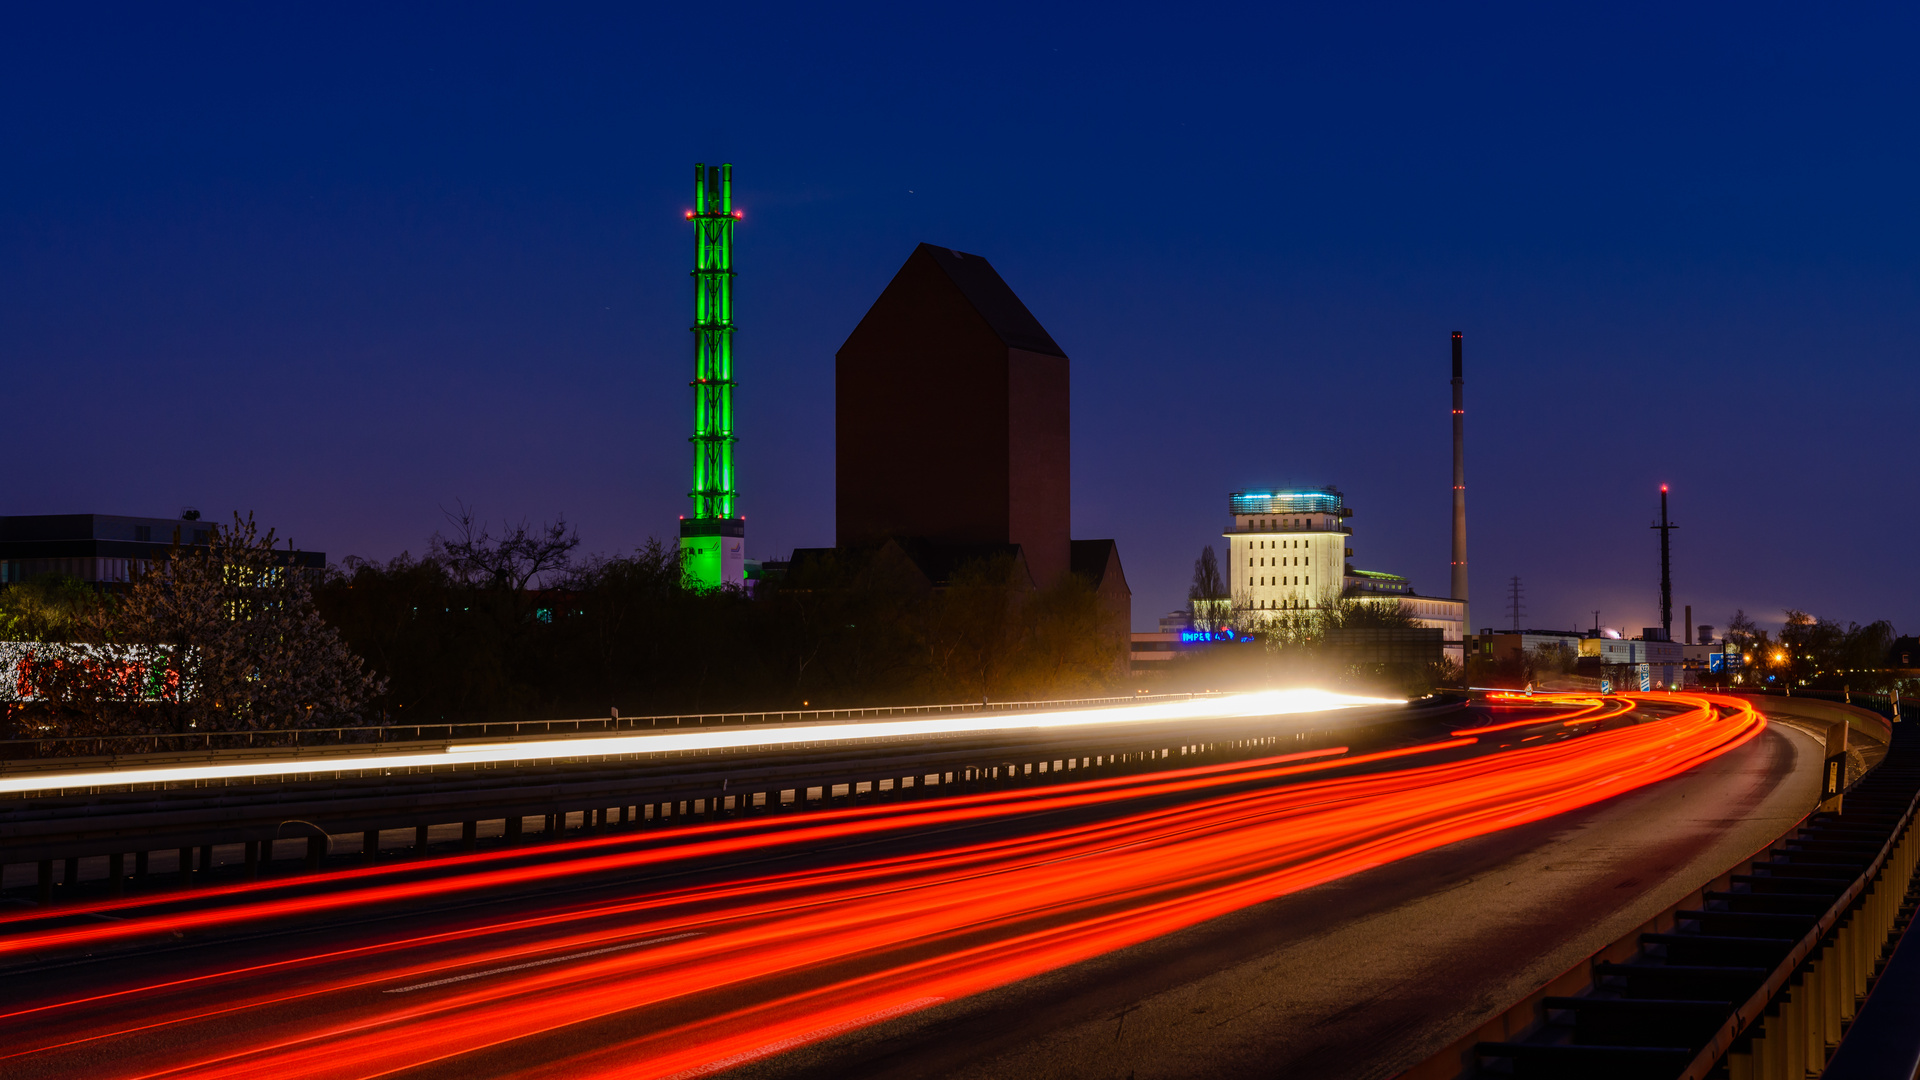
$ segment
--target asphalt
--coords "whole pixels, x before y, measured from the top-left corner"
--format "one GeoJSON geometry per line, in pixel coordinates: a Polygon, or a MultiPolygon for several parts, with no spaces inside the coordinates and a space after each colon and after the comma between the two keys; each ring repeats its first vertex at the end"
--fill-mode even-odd
{"type": "Polygon", "coordinates": [[[1147,1080],[1194,1077],[1388,1078],[1423,1060],[1773,840],[1813,807],[1823,748],[1803,731],[1773,724],[1759,739],[1686,774],[1575,812],[1450,846],[1235,913],[1089,962],[877,1025],[726,1073],[741,1080],[862,1077],[891,1078],[1147,1080]]]}
{"type": "MultiPolygon", "coordinates": [[[[1758,739],[1681,776],[1593,807],[1419,855],[1066,968],[742,1066],[734,1077],[990,1077],[1387,1076],[1415,1063],[1777,836],[1812,805],[1823,752],[1806,734],[1775,725],[1758,739]]],[[[46,958],[8,971],[15,997],[56,998],[245,961],[255,963],[430,929],[445,931],[634,894],[634,879],[622,874],[434,902],[355,911],[129,944],[87,957],[46,958]]],[[[335,961],[308,974],[264,972],[182,997],[108,1002],[66,1020],[77,1032],[126,1029],[129,1036],[0,1066],[19,1077],[94,1075],[122,1071],[129,1060],[164,1060],[220,1033],[224,1014],[133,1032],[170,1009],[207,1008],[325,976],[379,978],[396,961],[372,954],[335,961]]],[[[725,881],[745,873],[835,864],[850,858],[1022,832],[1038,822],[1003,822],[903,837],[877,838],[793,852],[663,868],[647,876],[652,889],[725,881]]],[[[581,1025],[473,1060],[464,1056],[415,1074],[470,1078],[606,1051],[643,1026],[663,1029],[678,1021],[673,1009],[581,1025]]],[[[296,1000],[249,1014],[248,1027],[305,1031],[341,1010],[379,1006],[385,982],[349,994],[296,1000]]],[[[457,939],[408,955],[423,961],[479,947],[457,939]]]]}

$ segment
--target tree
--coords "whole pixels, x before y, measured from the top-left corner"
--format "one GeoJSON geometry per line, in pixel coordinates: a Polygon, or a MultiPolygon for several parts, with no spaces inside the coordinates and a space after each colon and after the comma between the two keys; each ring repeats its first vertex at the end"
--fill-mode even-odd
{"type": "Polygon", "coordinates": [[[530,527],[524,519],[516,526],[503,525],[503,533],[497,540],[469,507],[459,503],[458,513],[445,512],[455,534],[451,538],[436,533],[431,542],[430,554],[447,568],[448,572],[463,583],[513,592],[526,590],[535,579],[562,578],[569,572],[572,552],[581,543],[576,530],[569,527],[562,516],[537,528],[530,527]]]}
{"type": "Polygon", "coordinates": [[[1020,614],[1032,585],[1020,564],[1009,554],[971,561],[954,570],[945,586],[929,597],[922,617],[920,638],[927,652],[931,676],[936,683],[970,700],[977,698],[983,701],[1003,693],[1023,646],[1020,614]]]}
{"type": "Polygon", "coordinates": [[[19,642],[57,642],[71,640],[77,628],[87,625],[110,600],[78,578],[55,574],[42,574],[0,590],[0,639],[19,642]]]}
{"type": "Polygon", "coordinates": [[[1089,579],[1070,572],[1028,598],[1023,613],[1024,642],[1015,690],[1029,697],[1093,694],[1106,690],[1112,680],[1126,675],[1131,632],[1117,613],[1105,605],[1089,579]]]}
{"type": "Polygon", "coordinates": [[[1189,591],[1189,600],[1195,629],[1216,630],[1228,618],[1231,600],[1226,584],[1221,575],[1214,549],[1209,545],[1204,548],[1194,565],[1193,576],[1189,591]]]}
{"type": "Polygon", "coordinates": [[[539,696],[529,687],[525,669],[541,652],[529,638],[533,615],[518,597],[459,583],[435,557],[416,558],[405,552],[384,563],[348,557],[315,587],[315,605],[325,619],[386,683],[387,691],[368,705],[392,721],[485,720],[497,715],[523,714],[536,706],[539,696]]]}
{"type": "Polygon", "coordinates": [[[921,633],[931,600],[918,571],[898,560],[880,558],[880,549],[824,551],[791,570],[783,580],[762,582],[755,597],[761,631],[757,645],[791,674],[790,700],[878,704],[911,699],[918,695],[951,696],[927,676],[928,653],[921,633]]]}
{"type": "MultiPolygon", "coordinates": [[[[1039,590],[1016,559],[991,559],[955,568],[937,585],[897,546],[817,552],[747,589],[689,589],[682,580],[674,541],[651,540],[634,553],[571,564],[566,572],[526,579],[542,588],[513,589],[514,575],[487,572],[489,553],[500,546],[473,523],[465,549],[444,538],[426,558],[399,557],[384,564],[345,558],[316,590],[317,607],[390,687],[374,704],[398,721],[434,722],[602,716],[615,706],[626,717],[721,711],[735,712],[1107,693],[1126,670],[1129,629],[1090,583],[1072,575],[1039,590]]],[[[570,540],[569,534],[545,526],[540,535],[570,540]]]]}
{"type": "Polygon", "coordinates": [[[162,730],[242,730],[351,724],[360,720],[365,704],[384,689],[383,682],[369,675],[315,608],[307,575],[292,564],[292,550],[276,551],[273,531],[261,535],[251,515],[243,520],[236,513],[232,527],[213,526],[207,548],[174,547],[167,558],[140,573],[118,604],[101,608],[85,629],[91,641],[78,652],[37,661],[33,677],[44,695],[58,706],[85,719],[83,734],[162,730]]]}
{"type": "Polygon", "coordinates": [[[1822,660],[1833,652],[1841,633],[1837,624],[1829,620],[1820,620],[1809,614],[1795,609],[1786,609],[1779,638],[1786,676],[1800,686],[1829,666],[1822,660]]]}
{"type": "Polygon", "coordinates": [[[1397,602],[1370,602],[1352,599],[1344,599],[1321,609],[1321,629],[1395,629],[1416,628],[1421,625],[1420,620],[1397,602]]]}
{"type": "Polygon", "coordinates": [[[1763,633],[1753,619],[1746,615],[1743,609],[1737,609],[1728,622],[1725,633],[1727,640],[1734,643],[1741,649],[1749,649],[1756,638],[1763,637],[1763,633]]]}
{"type": "Polygon", "coordinates": [[[1835,661],[1836,668],[1847,675],[1847,684],[1856,687],[1870,687],[1883,690],[1891,685],[1892,679],[1883,672],[1897,635],[1891,623],[1884,619],[1863,626],[1850,623],[1835,661]]]}

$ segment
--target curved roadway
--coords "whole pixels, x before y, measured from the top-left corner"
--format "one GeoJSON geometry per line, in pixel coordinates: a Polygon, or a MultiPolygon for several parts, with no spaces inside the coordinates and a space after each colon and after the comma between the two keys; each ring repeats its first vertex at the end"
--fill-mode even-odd
{"type": "MultiPolygon", "coordinates": [[[[0,1025],[31,1034],[0,1050],[0,1072],[11,1076],[173,1075],[434,1076],[658,1075],[973,1077],[1386,1076],[1419,1060],[1774,837],[1810,806],[1822,751],[1808,736],[1775,725],[1691,770],[1590,806],[1415,854],[1206,921],[1180,917],[1179,904],[1211,902],[1320,858],[1328,866],[1445,821],[1468,822],[1613,776],[1608,760],[1648,762],[1682,743],[1618,717],[1596,728],[1545,724],[1474,740],[1439,737],[1413,761],[1335,762],[1317,750],[1257,776],[1246,762],[1188,770],[1196,786],[1183,793],[1148,775],[1085,784],[1108,802],[1042,802],[1075,785],[982,794],[976,818],[942,818],[966,798],[639,834],[325,878],[43,919],[0,915],[0,1025]],[[986,991],[952,990],[956,973],[1016,962],[1025,949],[1032,977],[980,976],[986,991]],[[1133,924],[1149,909],[1180,929],[1153,937],[1133,924]],[[1061,940],[1139,942],[1072,952],[1061,940]],[[892,1008],[840,1002],[847,986],[892,1008]],[[868,833],[826,828],[877,822],[868,833]]],[[[1705,720],[1690,728],[1704,744],[1729,738],[1705,720]]]]}
{"type": "Polygon", "coordinates": [[[1092,961],[874,1027],[728,1073],[742,1078],[913,1077],[1137,1080],[1194,1077],[1388,1078],[1428,1057],[1768,843],[1802,817],[1816,800],[1824,748],[1802,731],[1773,724],[1760,738],[1686,774],[1553,818],[1438,849],[1247,909],[1092,961]]]}

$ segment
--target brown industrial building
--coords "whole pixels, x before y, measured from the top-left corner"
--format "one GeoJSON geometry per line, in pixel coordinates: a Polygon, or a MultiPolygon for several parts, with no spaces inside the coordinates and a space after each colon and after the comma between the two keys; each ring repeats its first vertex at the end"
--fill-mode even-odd
{"type": "Polygon", "coordinates": [[[918,246],[836,354],[836,542],[840,548],[873,548],[894,540],[936,585],[954,554],[1015,545],[1036,587],[1046,587],[1068,572],[1080,572],[1129,620],[1130,596],[1113,542],[1071,540],[1070,381],[1068,356],[985,258],[923,243],[918,246]]]}

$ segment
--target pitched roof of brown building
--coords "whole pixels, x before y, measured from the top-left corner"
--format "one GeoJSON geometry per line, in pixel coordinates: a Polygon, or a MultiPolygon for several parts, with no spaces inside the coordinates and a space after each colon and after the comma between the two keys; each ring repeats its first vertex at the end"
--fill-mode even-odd
{"type": "Polygon", "coordinates": [[[1031,352],[1062,357],[1067,355],[984,257],[921,242],[914,253],[915,258],[924,255],[933,260],[960,291],[993,331],[1007,346],[1031,352]]]}

